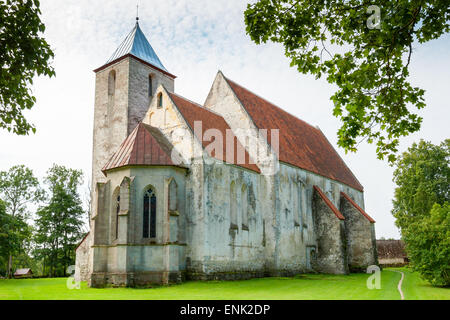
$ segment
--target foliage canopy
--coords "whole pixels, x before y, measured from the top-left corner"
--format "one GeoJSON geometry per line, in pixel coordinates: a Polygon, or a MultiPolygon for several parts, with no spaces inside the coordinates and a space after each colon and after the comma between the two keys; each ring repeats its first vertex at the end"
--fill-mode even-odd
{"type": "Polygon", "coordinates": [[[338,145],[348,151],[356,151],[359,143],[365,139],[370,143],[376,143],[378,159],[386,158],[392,163],[395,159],[400,137],[405,136],[420,129],[422,118],[410,110],[420,109],[425,106],[423,89],[412,86],[408,79],[410,63],[413,51],[413,44],[421,44],[439,37],[450,30],[450,5],[448,0],[425,1],[421,0],[377,1],[378,7],[372,5],[372,1],[364,0],[334,0],[328,1],[306,0],[261,0],[248,5],[245,14],[246,29],[252,40],[258,44],[270,41],[283,44],[286,56],[291,59],[291,66],[295,66],[301,73],[315,75],[317,79],[326,74],[328,82],[336,85],[338,90],[331,98],[334,104],[333,114],[341,120],[342,125],[338,132],[338,145]]]}
{"type": "Polygon", "coordinates": [[[438,145],[421,140],[418,144],[414,143],[397,161],[394,173],[394,181],[397,185],[392,212],[396,220],[396,225],[400,228],[410,260],[415,270],[419,271],[421,275],[435,285],[444,286],[450,286],[450,201],[449,197],[450,185],[450,138],[438,145]]]}
{"type": "Polygon", "coordinates": [[[36,75],[55,76],[54,69],[49,65],[49,61],[53,58],[54,54],[49,45],[41,35],[45,31],[45,27],[40,18],[39,0],[8,0],[0,2],[0,102],[0,127],[19,135],[25,135],[35,131],[35,127],[27,121],[23,112],[32,108],[36,101],[30,87],[33,83],[33,77],[36,75]]]}

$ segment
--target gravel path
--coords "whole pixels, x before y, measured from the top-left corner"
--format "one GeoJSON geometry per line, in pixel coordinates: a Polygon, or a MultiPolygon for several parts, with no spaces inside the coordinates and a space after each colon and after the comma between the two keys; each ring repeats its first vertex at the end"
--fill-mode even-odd
{"type": "Polygon", "coordinates": [[[402,291],[402,284],[404,277],[404,273],[400,271],[392,270],[391,271],[399,273],[401,273],[401,275],[402,275],[397,287],[401,297],[401,300],[404,300],[404,295],[402,291]]]}

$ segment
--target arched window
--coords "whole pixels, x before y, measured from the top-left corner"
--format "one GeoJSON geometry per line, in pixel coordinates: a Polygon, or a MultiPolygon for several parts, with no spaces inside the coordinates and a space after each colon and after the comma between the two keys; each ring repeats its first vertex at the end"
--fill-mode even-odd
{"type": "Polygon", "coordinates": [[[242,220],[242,229],[247,230],[248,230],[248,197],[247,188],[244,184],[242,187],[241,194],[241,204],[242,216],[241,214],[242,220]]]}
{"type": "Polygon", "coordinates": [[[118,195],[116,199],[116,203],[115,208],[116,206],[115,225],[115,239],[118,239],[119,233],[119,222],[120,204],[120,195],[118,195]]]}
{"type": "Polygon", "coordinates": [[[231,184],[230,189],[230,228],[238,229],[237,222],[237,213],[236,194],[236,189],[234,180],[231,184]]]}
{"type": "Polygon", "coordinates": [[[153,111],[151,114],[150,112],[149,119],[149,125],[152,125],[152,118],[154,114],[153,111]]]}
{"type": "Polygon", "coordinates": [[[153,94],[153,78],[151,74],[150,74],[148,78],[148,95],[150,98],[153,94]]]}
{"type": "Polygon", "coordinates": [[[116,75],[116,74],[115,70],[111,70],[108,77],[108,94],[109,96],[113,96],[115,93],[116,75]]]}
{"type": "Polygon", "coordinates": [[[143,238],[156,238],[156,195],[152,189],[148,189],[145,193],[144,197],[143,216],[143,238]]]}
{"type": "Polygon", "coordinates": [[[177,211],[178,207],[177,206],[177,184],[175,180],[173,179],[172,179],[169,185],[169,211],[177,211]]]}
{"type": "Polygon", "coordinates": [[[159,93],[158,96],[157,106],[158,108],[162,108],[163,106],[163,100],[162,93],[159,93]]]}

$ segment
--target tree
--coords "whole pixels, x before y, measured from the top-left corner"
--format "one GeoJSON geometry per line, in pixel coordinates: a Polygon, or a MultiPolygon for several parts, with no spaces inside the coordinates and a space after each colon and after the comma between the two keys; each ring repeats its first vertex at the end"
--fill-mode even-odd
{"type": "Polygon", "coordinates": [[[19,135],[26,135],[31,131],[35,132],[35,127],[26,120],[23,111],[32,108],[36,101],[30,89],[35,75],[45,75],[51,77],[55,75],[54,69],[48,63],[55,56],[49,45],[41,35],[46,28],[40,19],[39,0],[8,0],[0,2],[0,71],[0,127],[19,135]]]}
{"type": "Polygon", "coordinates": [[[260,0],[253,4],[249,4],[245,13],[246,31],[257,45],[269,41],[283,43],[286,56],[291,59],[291,66],[297,67],[298,71],[305,74],[309,73],[319,78],[323,75],[327,75],[327,81],[337,86],[338,90],[331,98],[334,104],[333,114],[341,120],[342,125],[338,132],[338,145],[346,151],[356,151],[359,143],[366,139],[370,143],[376,143],[378,158],[383,159],[386,155],[391,163],[395,161],[399,138],[419,130],[423,119],[412,112],[413,108],[421,109],[425,106],[423,89],[412,86],[408,80],[410,63],[414,44],[421,44],[439,37],[450,30],[449,18],[450,8],[448,0],[426,1],[422,0],[378,1],[379,7],[372,5],[372,1],[364,0],[336,0],[326,1],[304,0],[260,0]]]}
{"type": "Polygon", "coordinates": [[[450,285],[450,251],[448,246],[450,239],[449,185],[450,177],[450,138],[438,145],[421,140],[418,144],[414,143],[397,161],[393,179],[397,186],[394,197],[392,213],[396,220],[396,224],[400,229],[402,237],[405,242],[407,252],[414,269],[420,272],[423,277],[435,285],[450,285]]]}
{"type": "Polygon", "coordinates": [[[407,240],[407,250],[410,260],[414,262],[414,269],[418,271],[421,275],[433,285],[438,286],[450,286],[450,204],[446,202],[442,206],[436,203],[432,208],[429,214],[421,220],[411,224],[409,228],[405,231],[405,237],[407,240]]]}
{"type": "MultiPolygon", "coordinates": [[[[7,171],[0,171],[0,197],[4,202],[6,208],[6,212],[12,217],[12,223],[10,232],[14,233],[19,232],[25,228],[26,220],[29,218],[28,205],[32,203],[37,203],[42,200],[44,195],[43,191],[40,187],[38,179],[33,174],[32,170],[22,165],[14,166],[7,171]],[[19,229],[14,229],[16,227],[19,229]]],[[[14,250],[20,250],[23,246],[22,242],[10,246],[8,273],[9,278],[12,276],[13,255],[19,253],[14,250]]],[[[16,240],[24,239],[20,237],[16,240]]]]}
{"type": "Polygon", "coordinates": [[[66,275],[67,267],[74,263],[74,248],[84,234],[82,229],[84,212],[81,199],[78,190],[82,182],[82,172],[78,170],[69,169],[62,166],[54,165],[47,173],[45,181],[49,188],[50,197],[47,204],[39,209],[37,213],[36,226],[35,241],[38,247],[34,254],[45,260],[45,266],[49,268],[49,276],[66,275]]]}
{"type": "Polygon", "coordinates": [[[13,267],[11,256],[12,253],[21,257],[27,256],[27,245],[31,239],[31,227],[26,223],[22,217],[18,216],[14,217],[6,213],[6,207],[3,201],[0,200],[0,260],[5,267],[5,271],[10,278],[13,267]]]}

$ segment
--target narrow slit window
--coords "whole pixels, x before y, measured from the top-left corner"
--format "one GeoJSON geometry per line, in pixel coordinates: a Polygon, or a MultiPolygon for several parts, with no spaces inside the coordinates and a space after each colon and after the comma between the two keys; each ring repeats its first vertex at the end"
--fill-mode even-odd
{"type": "Polygon", "coordinates": [[[149,75],[148,82],[148,94],[150,98],[153,94],[153,79],[152,75],[149,75]]]}
{"type": "Polygon", "coordinates": [[[162,93],[159,93],[158,95],[158,99],[157,103],[158,103],[157,107],[160,108],[164,107],[163,106],[163,100],[162,93]]]}
{"type": "Polygon", "coordinates": [[[115,93],[116,75],[116,74],[115,70],[111,70],[108,77],[108,94],[109,96],[113,96],[115,93]]]}
{"type": "Polygon", "coordinates": [[[118,239],[119,235],[119,222],[120,204],[120,194],[116,199],[116,215],[115,232],[115,238],[118,239]]]}
{"type": "Polygon", "coordinates": [[[244,230],[248,230],[248,195],[247,188],[245,185],[242,187],[241,194],[241,207],[242,213],[241,217],[242,221],[242,229],[244,230]]]}
{"type": "Polygon", "coordinates": [[[235,229],[237,229],[238,228],[237,223],[237,205],[236,200],[237,202],[236,195],[236,188],[234,180],[231,184],[230,189],[230,228],[235,229]]]}

